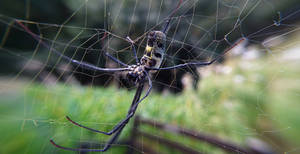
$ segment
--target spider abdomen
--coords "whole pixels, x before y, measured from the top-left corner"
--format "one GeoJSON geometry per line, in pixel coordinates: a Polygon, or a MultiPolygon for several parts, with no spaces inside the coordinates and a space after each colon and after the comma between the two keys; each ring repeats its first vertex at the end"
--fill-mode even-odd
{"type": "Polygon", "coordinates": [[[160,67],[164,56],[166,40],[166,36],[163,32],[159,31],[151,31],[148,36],[147,45],[145,49],[145,53],[141,60],[141,63],[146,66],[152,68],[158,68],[160,67]]]}

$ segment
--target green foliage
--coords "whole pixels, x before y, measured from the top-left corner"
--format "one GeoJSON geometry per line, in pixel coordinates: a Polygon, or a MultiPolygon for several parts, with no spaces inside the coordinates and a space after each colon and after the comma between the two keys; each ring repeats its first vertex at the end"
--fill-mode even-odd
{"type": "MultiPolygon", "coordinates": [[[[185,90],[181,95],[151,93],[149,97],[140,104],[137,113],[143,117],[183,127],[214,135],[244,146],[246,139],[250,137],[259,138],[276,146],[281,145],[281,149],[276,149],[282,152],[294,147],[299,142],[300,134],[298,133],[300,128],[299,114],[298,110],[300,107],[298,102],[300,95],[298,62],[293,62],[286,64],[276,56],[257,60],[247,61],[230,59],[230,63],[224,66],[233,68],[230,74],[213,73],[202,80],[197,91],[185,90]]],[[[108,88],[100,88],[63,85],[47,86],[31,84],[22,91],[14,91],[12,95],[1,96],[2,100],[0,105],[1,113],[1,129],[2,136],[0,140],[1,146],[0,153],[43,153],[64,152],[52,146],[48,140],[52,138],[60,144],[72,147],[76,146],[79,141],[91,141],[97,143],[102,143],[108,140],[107,136],[93,133],[73,125],[65,119],[66,114],[74,120],[87,126],[106,131],[110,130],[120,119],[124,118],[134,95],[134,91],[128,91],[112,87],[108,88]]],[[[167,137],[204,152],[222,153],[223,152],[206,144],[181,136],[177,136],[144,126],[143,130],[154,134],[167,137]]],[[[125,129],[121,136],[120,141],[129,138],[132,121],[125,129]]],[[[115,145],[108,153],[125,152],[124,145],[115,145]]],[[[162,151],[170,151],[156,143],[151,143],[152,147],[158,148],[162,151]]],[[[206,68],[213,71],[213,65],[206,68]]],[[[148,142],[147,139],[140,139],[141,142],[148,142]]]]}

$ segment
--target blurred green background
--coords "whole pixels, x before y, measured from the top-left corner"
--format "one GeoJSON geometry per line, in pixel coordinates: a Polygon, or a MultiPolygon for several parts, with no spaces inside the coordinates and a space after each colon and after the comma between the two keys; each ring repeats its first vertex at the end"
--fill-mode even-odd
{"type": "MultiPolygon", "coordinates": [[[[73,39],[80,28],[89,27],[106,29],[116,36],[111,35],[111,52],[127,63],[131,63],[132,57],[118,52],[124,48],[125,40],[113,41],[119,37],[129,35],[133,38],[140,37],[146,30],[157,27],[170,12],[169,5],[176,6],[177,1],[163,1],[163,6],[160,2],[138,3],[134,1],[89,1],[84,3],[79,1],[40,1],[36,0],[20,1],[11,1],[5,0],[0,2],[0,34],[1,38],[0,53],[1,74],[0,83],[0,134],[0,153],[69,153],[53,147],[48,140],[53,139],[63,145],[74,147],[80,142],[104,143],[109,138],[100,134],[95,134],[75,126],[65,119],[66,114],[75,120],[90,127],[106,131],[111,129],[117,122],[125,116],[135,91],[131,89],[119,88],[113,84],[101,84],[105,75],[100,76],[99,82],[88,82],[83,86],[76,81],[91,80],[98,78],[89,74],[75,78],[68,82],[57,79],[51,82],[40,81],[36,74],[48,67],[37,67],[37,71],[22,71],[24,62],[33,61],[50,66],[50,73],[56,72],[51,69],[59,67],[51,64],[57,62],[57,55],[53,62],[45,63],[44,59],[48,56],[49,52],[32,53],[38,44],[12,26],[12,19],[23,19],[36,21],[31,25],[34,31],[43,30],[46,37],[58,42],[62,42],[73,39]],[[67,21],[68,17],[73,18],[67,24],[78,28],[67,28],[59,32],[54,25],[38,29],[34,28],[39,23],[51,23],[60,25],[67,21]],[[161,17],[152,19],[148,12],[159,12],[161,17]],[[61,35],[58,39],[52,39],[57,33],[61,35]],[[133,15],[137,15],[135,20],[131,20],[133,15]],[[118,20],[114,20],[115,15],[119,15],[118,20]],[[163,7],[157,11],[157,6],[163,7]],[[132,12],[136,7],[136,13],[132,12]],[[73,16],[74,11],[78,13],[73,16]]],[[[264,141],[275,151],[279,153],[299,153],[300,131],[300,82],[299,25],[298,16],[294,14],[285,20],[280,28],[270,31],[263,31],[263,27],[273,24],[274,20],[278,20],[277,10],[282,11],[282,16],[298,11],[299,1],[256,1],[263,3],[243,21],[243,29],[231,38],[233,42],[243,34],[259,33],[249,38],[248,46],[236,47],[246,52],[241,54],[231,54],[225,57],[226,61],[220,64],[198,69],[201,79],[194,90],[193,79],[194,73],[186,74],[177,81],[183,82],[182,92],[175,94],[168,91],[153,91],[147,99],[140,104],[137,113],[142,117],[214,135],[237,144],[247,146],[249,139],[254,138],[264,141]],[[264,40],[266,46],[262,47],[254,43],[261,44],[264,40]]],[[[234,15],[241,13],[241,8],[246,4],[236,1],[217,1],[213,2],[204,0],[184,3],[183,8],[176,14],[186,16],[193,14],[214,17],[210,20],[202,20],[201,16],[195,19],[194,24],[201,26],[206,30],[215,24],[216,5],[222,6],[233,13],[226,16],[232,18],[227,25],[219,26],[218,36],[204,39],[198,46],[207,44],[229,32],[232,24],[238,19],[234,15]],[[192,13],[193,6],[197,6],[192,13]]],[[[182,136],[175,136],[146,127],[141,128],[156,135],[164,136],[205,153],[225,153],[220,150],[209,145],[194,141],[182,136]]],[[[200,27],[188,31],[184,31],[187,25],[181,25],[178,29],[174,23],[170,31],[174,34],[173,39],[182,41],[187,34],[186,44],[194,44],[204,32],[192,33],[200,27]]],[[[94,64],[105,65],[102,55],[92,53],[86,60],[94,64]]],[[[126,151],[127,145],[117,144],[106,153],[122,153],[126,151]]],[[[121,134],[120,141],[128,139],[132,125],[131,121],[121,134]]],[[[164,153],[170,153],[174,152],[158,144],[153,143],[153,147],[164,153]]],[[[249,2],[249,7],[243,11],[246,15],[256,3],[249,2]]],[[[66,46],[77,45],[81,41],[57,47],[61,49],[66,46]]],[[[83,70],[76,70],[70,69],[69,72],[74,72],[87,73],[83,70]]],[[[89,34],[97,32],[85,29],[89,34]]],[[[165,87],[173,87],[168,82],[165,87]]],[[[142,55],[143,45],[141,48],[139,54],[142,55]]],[[[170,51],[170,57],[176,55],[170,51]]],[[[214,30],[208,32],[214,35],[214,30]]],[[[42,48],[38,51],[48,51],[42,48]]],[[[74,57],[83,56],[79,54],[74,57]]]]}

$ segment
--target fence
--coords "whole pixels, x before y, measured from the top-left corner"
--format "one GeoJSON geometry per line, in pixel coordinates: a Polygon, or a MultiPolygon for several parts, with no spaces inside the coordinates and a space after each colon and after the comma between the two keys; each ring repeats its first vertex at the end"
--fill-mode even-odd
{"type": "MultiPolygon", "coordinates": [[[[148,145],[139,143],[137,140],[138,137],[143,137],[153,141],[159,141],[159,143],[166,146],[179,151],[179,152],[191,154],[201,154],[201,152],[177,142],[161,137],[150,134],[139,129],[141,125],[148,125],[160,130],[180,135],[198,140],[200,142],[205,142],[209,144],[219,148],[229,153],[233,153],[266,154],[270,154],[274,153],[268,148],[260,145],[256,146],[250,146],[246,147],[240,146],[229,141],[226,141],[214,136],[202,133],[192,130],[190,130],[171,125],[161,123],[136,116],[133,128],[131,132],[131,136],[128,142],[129,147],[133,147],[142,151],[145,153],[154,154],[160,153],[148,145]]],[[[130,154],[134,153],[133,148],[129,148],[127,153],[130,154]]]]}

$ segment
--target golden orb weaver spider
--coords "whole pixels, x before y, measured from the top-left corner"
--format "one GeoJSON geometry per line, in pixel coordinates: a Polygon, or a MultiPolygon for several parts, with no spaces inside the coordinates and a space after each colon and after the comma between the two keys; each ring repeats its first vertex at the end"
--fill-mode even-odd
{"type": "Polygon", "coordinates": [[[91,149],[71,148],[62,146],[56,143],[51,139],[50,141],[55,147],[66,150],[84,152],[103,152],[109,149],[116,140],[121,133],[123,129],[134,115],[139,104],[150,94],[152,87],[152,81],[150,77],[149,73],[154,72],[160,70],[167,70],[187,67],[194,66],[206,66],[211,64],[215,62],[219,59],[230,50],[238,44],[244,40],[244,37],[232,45],[220,55],[210,61],[206,62],[195,62],[185,63],[169,67],[160,68],[161,64],[164,58],[166,42],[166,32],[169,26],[171,19],[180,6],[183,0],[179,0],[177,5],[168,18],[164,27],[162,31],[150,31],[148,35],[147,44],[145,49],[145,53],[140,60],[137,56],[136,49],[133,41],[128,37],[126,38],[129,42],[131,44],[134,55],[136,61],[136,65],[128,65],[120,61],[107,53],[105,55],[110,59],[124,67],[120,68],[101,68],[94,65],[72,59],[64,55],[55,49],[50,47],[47,43],[43,42],[41,37],[31,31],[19,20],[14,21],[26,32],[37,41],[41,43],[45,47],[49,49],[71,63],[78,65],[83,68],[93,70],[107,72],[115,72],[128,71],[127,76],[129,80],[137,84],[137,89],[126,117],[113,127],[111,131],[107,132],[101,131],[84,126],[72,120],[70,117],[66,116],[67,120],[77,126],[84,128],[93,132],[99,133],[107,135],[113,135],[110,139],[105,145],[103,149],[91,149]],[[148,80],[149,87],[144,95],[141,99],[141,96],[144,86],[146,80],[148,80]]]}

